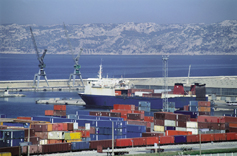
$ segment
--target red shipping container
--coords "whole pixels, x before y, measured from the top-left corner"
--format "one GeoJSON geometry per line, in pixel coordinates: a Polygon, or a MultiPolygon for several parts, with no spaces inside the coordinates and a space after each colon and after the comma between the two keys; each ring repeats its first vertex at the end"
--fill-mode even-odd
{"type": "MultiPolygon", "coordinates": [[[[29,148],[29,153],[32,154],[41,154],[42,152],[42,145],[30,145],[29,148]]],[[[22,146],[22,154],[27,155],[28,150],[28,146],[22,146]]]]}
{"type": "Polygon", "coordinates": [[[154,119],[154,125],[164,126],[164,120],[156,119],[154,119]]]}
{"type": "Polygon", "coordinates": [[[237,140],[237,133],[226,133],[226,138],[227,142],[229,140],[237,140]]]}
{"type": "Polygon", "coordinates": [[[151,132],[151,128],[146,128],[146,132],[151,132]]]}
{"type": "MultiPolygon", "coordinates": [[[[103,149],[112,148],[112,140],[98,140],[96,141],[90,141],[90,149],[97,149],[97,146],[102,146],[102,149],[105,148],[103,149]]],[[[114,139],[114,141],[114,147],[117,147],[115,146],[116,144],[114,139]]]]}
{"type": "Polygon", "coordinates": [[[229,132],[236,132],[237,134],[237,128],[233,127],[229,127],[229,132]]]}
{"type": "Polygon", "coordinates": [[[154,117],[148,116],[144,116],[144,121],[150,122],[154,122],[154,117]]]}
{"type": "Polygon", "coordinates": [[[116,112],[121,113],[121,118],[123,116],[127,116],[128,113],[132,113],[132,111],[128,110],[109,110],[112,112],[116,112]]]}
{"type": "Polygon", "coordinates": [[[167,119],[168,120],[176,120],[176,114],[168,112],[158,112],[154,113],[154,119],[158,119],[163,120],[167,119]]]}
{"type": "Polygon", "coordinates": [[[32,120],[32,117],[17,117],[17,119],[30,120],[32,120]]]}
{"type": "Polygon", "coordinates": [[[174,144],[174,136],[161,136],[159,138],[160,140],[160,144],[174,144]]]}
{"type": "Polygon", "coordinates": [[[170,130],[166,130],[165,135],[168,136],[181,135],[192,135],[192,132],[188,131],[182,131],[170,130]]]}
{"type": "Polygon", "coordinates": [[[237,123],[229,123],[229,127],[232,127],[237,128],[237,123]]]}
{"type": "Polygon", "coordinates": [[[186,105],[182,108],[184,108],[184,111],[189,111],[189,107],[190,106],[186,105]]]}
{"type": "Polygon", "coordinates": [[[197,121],[200,122],[208,122],[219,123],[220,121],[220,117],[213,116],[209,116],[201,115],[203,116],[198,116],[197,121]]]}
{"type": "Polygon", "coordinates": [[[214,133],[214,141],[226,141],[226,133],[214,133]]]}
{"type": "Polygon", "coordinates": [[[118,92],[116,89],[115,94],[116,96],[120,96],[121,95],[121,91],[118,90],[118,92]]]}
{"type": "Polygon", "coordinates": [[[197,118],[190,118],[190,121],[197,122],[197,118]]]}
{"type": "MultiPolygon", "coordinates": [[[[31,136],[30,139],[30,141],[32,144],[33,145],[39,144],[40,138],[35,136],[31,136]]],[[[25,137],[24,140],[26,142],[28,142],[28,137],[25,137]]]]}
{"type": "Polygon", "coordinates": [[[210,101],[198,101],[198,107],[210,107],[211,105],[210,101]]]}
{"type": "Polygon", "coordinates": [[[53,113],[54,116],[66,116],[66,111],[62,110],[54,110],[53,113]]]}
{"type": "Polygon", "coordinates": [[[212,134],[201,134],[201,142],[209,142],[214,141],[214,135],[212,134]]]}
{"type": "Polygon", "coordinates": [[[98,116],[102,116],[101,112],[99,111],[91,111],[90,113],[89,111],[89,115],[98,116]]]}
{"type": "Polygon", "coordinates": [[[176,114],[176,120],[181,121],[190,121],[190,115],[178,114],[176,114]]]}
{"type": "Polygon", "coordinates": [[[142,133],[142,137],[155,137],[164,136],[164,133],[154,132],[145,132],[147,133],[142,133]]]}
{"type": "Polygon", "coordinates": [[[210,128],[210,123],[206,122],[198,122],[198,127],[199,129],[210,128]]]}
{"type": "Polygon", "coordinates": [[[223,116],[221,117],[220,118],[220,123],[237,123],[237,117],[223,116]]]}
{"type": "Polygon", "coordinates": [[[75,132],[81,132],[81,137],[84,138],[90,137],[90,131],[86,130],[78,130],[75,132]]]}
{"type": "Polygon", "coordinates": [[[154,143],[157,143],[158,145],[159,141],[158,137],[146,137],[146,145],[154,145],[154,143]]]}
{"type": "Polygon", "coordinates": [[[144,114],[134,113],[128,113],[127,115],[127,119],[136,120],[144,120],[144,114]]]}
{"type": "Polygon", "coordinates": [[[135,105],[130,105],[118,104],[114,104],[113,108],[116,110],[128,110],[132,111],[135,110],[135,105]]]}
{"type": "Polygon", "coordinates": [[[145,112],[141,110],[135,110],[131,112],[134,113],[144,114],[145,112]]]}
{"type": "Polygon", "coordinates": [[[127,147],[132,146],[132,138],[128,138],[124,139],[116,139],[116,147],[127,147]]]}
{"type": "Polygon", "coordinates": [[[59,110],[66,111],[66,105],[54,105],[54,110],[59,110]]]}
{"type": "Polygon", "coordinates": [[[54,123],[52,127],[53,131],[64,131],[64,128],[63,123],[54,123]]]}
{"type": "Polygon", "coordinates": [[[176,127],[182,127],[186,128],[186,122],[184,121],[176,121],[176,127]]]}
{"type": "Polygon", "coordinates": [[[53,116],[54,114],[54,110],[45,110],[45,116],[53,116]]]}
{"type": "Polygon", "coordinates": [[[146,145],[146,138],[141,137],[139,138],[132,138],[133,142],[133,146],[141,146],[146,145]]]}
{"type": "Polygon", "coordinates": [[[229,127],[228,123],[209,123],[209,128],[208,126],[209,129],[220,130],[224,130],[229,129],[229,127]]]}
{"type": "Polygon", "coordinates": [[[197,135],[189,135],[185,136],[187,137],[187,143],[195,143],[199,142],[199,137],[201,136],[197,135]]]}

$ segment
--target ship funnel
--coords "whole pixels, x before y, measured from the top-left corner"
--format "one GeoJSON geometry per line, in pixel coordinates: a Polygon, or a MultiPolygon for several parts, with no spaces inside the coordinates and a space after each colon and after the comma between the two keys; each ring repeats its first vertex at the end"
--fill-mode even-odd
{"type": "Polygon", "coordinates": [[[182,83],[175,83],[173,91],[173,94],[179,94],[184,95],[184,88],[182,83]]]}

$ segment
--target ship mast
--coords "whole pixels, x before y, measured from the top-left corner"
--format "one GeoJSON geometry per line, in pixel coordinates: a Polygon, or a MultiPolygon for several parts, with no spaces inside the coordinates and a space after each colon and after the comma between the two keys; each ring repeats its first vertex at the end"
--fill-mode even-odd
{"type": "Polygon", "coordinates": [[[168,72],[168,57],[170,56],[165,55],[163,57],[162,55],[163,67],[163,76],[164,84],[163,89],[164,89],[163,104],[163,112],[168,112],[168,106],[169,108],[168,103],[168,86],[167,82],[168,72]]]}

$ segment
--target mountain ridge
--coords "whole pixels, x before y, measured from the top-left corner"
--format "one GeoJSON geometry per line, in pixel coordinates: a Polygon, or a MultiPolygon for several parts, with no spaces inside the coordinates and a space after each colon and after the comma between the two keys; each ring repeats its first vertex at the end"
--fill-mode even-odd
{"type": "MultiPolygon", "coordinates": [[[[153,55],[237,55],[237,20],[226,20],[218,23],[206,24],[202,23],[194,24],[167,24],[145,23],[134,23],[132,22],[116,24],[92,24],[70,25],[66,25],[69,38],[71,42],[74,53],[79,52],[80,48],[83,48],[82,55],[153,55]]],[[[9,25],[0,25],[0,35],[1,39],[0,43],[0,53],[8,53],[31,54],[35,53],[31,38],[30,30],[29,27],[32,27],[36,42],[40,53],[45,49],[47,49],[49,54],[70,54],[70,52],[64,30],[63,25],[53,25],[39,26],[34,24],[30,25],[23,25],[11,24],[9,25]]]]}

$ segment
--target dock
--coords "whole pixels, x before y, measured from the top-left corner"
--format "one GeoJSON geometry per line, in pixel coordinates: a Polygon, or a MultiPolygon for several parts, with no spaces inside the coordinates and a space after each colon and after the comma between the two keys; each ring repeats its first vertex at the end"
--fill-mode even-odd
{"type": "Polygon", "coordinates": [[[50,104],[65,105],[78,105],[82,106],[86,105],[85,102],[81,99],[65,99],[55,98],[51,98],[47,100],[38,100],[37,99],[36,104],[50,104]]]}

